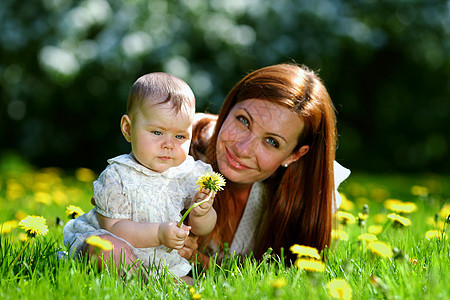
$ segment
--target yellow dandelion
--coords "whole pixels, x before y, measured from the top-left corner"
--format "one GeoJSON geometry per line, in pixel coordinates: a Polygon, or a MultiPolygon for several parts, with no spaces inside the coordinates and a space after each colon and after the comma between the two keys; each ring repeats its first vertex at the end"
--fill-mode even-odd
{"type": "Polygon", "coordinates": [[[417,185],[413,185],[411,188],[411,194],[415,196],[425,197],[428,196],[429,191],[427,187],[425,187],[417,185]]]}
{"type": "Polygon", "coordinates": [[[410,226],[411,224],[411,223],[410,219],[407,218],[394,213],[392,213],[387,216],[387,217],[395,223],[393,224],[398,224],[404,226],[410,226]]]}
{"type": "Polygon", "coordinates": [[[402,202],[401,200],[397,199],[388,199],[384,201],[384,204],[383,204],[386,209],[391,210],[392,205],[401,204],[402,202]]]}
{"type": "Polygon", "coordinates": [[[368,227],[368,232],[373,234],[376,235],[380,234],[382,232],[383,228],[382,226],[378,225],[372,225],[368,227]]]}
{"type": "Polygon", "coordinates": [[[75,176],[77,179],[78,180],[84,182],[89,182],[87,183],[94,181],[96,176],[95,175],[94,171],[90,170],[92,169],[84,168],[78,168],[75,172],[75,176]]]}
{"type": "Polygon", "coordinates": [[[222,190],[223,190],[223,186],[225,186],[225,179],[222,174],[215,172],[206,172],[206,173],[199,177],[196,182],[195,184],[200,186],[197,190],[202,190],[200,189],[205,188],[215,192],[222,190]]]}
{"type": "Polygon", "coordinates": [[[400,200],[396,199],[389,199],[385,201],[384,206],[389,210],[399,213],[409,214],[417,210],[417,206],[415,203],[411,202],[404,202],[400,200]]]}
{"type": "Polygon", "coordinates": [[[36,202],[38,202],[47,205],[51,204],[52,200],[51,195],[46,192],[36,192],[35,194],[35,198],[36,202]]]}
{"type": "Polygon", "coordinates": [[[439,215],[442,219],[446,219],[450,214],[450,203],[445,203],[447,204],[444,204],[439,213],[439,215]]]}
{"type": "Polygon", "coordinates": [[[16,220],[9,220],[11,221],[7,221],[2,224],[0,224],[0,230],[1,234],[8,234],[14,229],[18,227],[18,221],[16,220]]]}
{"type": "Polygon", "coordinates": [[[194,287],[190,287],[189,291],[191,295],[192,295],[196,293],[196,289],[194,287]]]}
{"type": "Polygon", "coordinates": [[[105,251],[108,251],[113,249],[113,246],[111,242],[107,240],[94,235],[95,236],[91,236],[86,239],[86,243],[90,245],[105,251]]]}
{"type": "Polygon", "coordinates": [[[374,219],[375,223],[381,224],[379,223],[384,223],[385,219],[385,215],[383,214],[376,214],[374,217],[374,219]]]}
{"type": "Polygon", "coordinates": [[[358,213],[358,219],[364,221],[368,219],[369,215],[367,214],[362,213],[358,213]]]}
{"type": "Polygon", "coordinates": [[[428,240],[437,239],[447,239],[445,232],[438,230],[429,230],[431,231],[427,231],[426,234],[425,234],[428,240]]]}
{"type": "Polygon", "coordinates": [[[85,212],[79,207],[72,205],[68,205],[66,208],[65,214],[73,219],[74,219],[84,214],[85,212]]]}
{"type": "Polygon", "coordinates": [[[377,238],[374,234],[368,233],[364,233],[366,234],[362,234],[358,236],[358,240],[361,241],[369,242],[376,241],[377,239],[377,238]]]}
{"type": "Polygon", "coordinates": [[[390,246],[387,244],[383,242],[379,241],[373,241],[368,245],[368,249],[373,253],[380,256],[385,257],[392,257],[393,253],[393,252],[390,246]]]}
{"type": "Polygon", "coordinates": [[[342,200],[339,208],[346,211],[351,211],[353,210],[355,206],[353,202],[349,200],[348,199],[343,193],[339,193],[341,197],[342,200]]]}
{"type": "Polygon", "coordinates": [[[342,230],[332,230],[331,236],[333,240],[339,240],[348,241],[349,239],[347,232],[346,232],[342,230]]]}
{"type": "Polygon", "coordinates": [[[28,216],[21,220],[18,225],[27,232],[27,234],[33,237],[37,235],[46,235],[48,231],[48,228],[46,224],[46,219],[40,216],[28,216]]]}
{"type": "Polygon", "coordinates": [[[201,294],[196,293],[192,295],[192,299],[201,299],[201,294]]]}
{"type": "Polygon", "coordinates": [[[272,287],[276,289],[279,289],[284,287],[285,285],[286,287],[287,282],[285,278],[278,278],[274,280],[271,284],[272,287]]]}
{"type": "Polygon", "coordinates": [[[351,213],[340,211],[338,211],[338,218],[341,223],[345,225],[346,224],[351,224],[355,223],[355,218],[351,213]]]}
{"type": "Polygon", "coordinates": [[[304,256],[318,259],[322,259],[321,258],[317,249],[312,247],[295,244],[296,245],[291,246],[290,249],[291,252],[298,255],[298,257],[300,257],[304,256]]]}
{"type": "Polygon", "coordinates": [[[298,258],[295,262],[295,266],[300,269],[313,272],[324,272],[325,270],[325,265],[322,261],[313,259],[306,259],[298,258]]]}
{"type": "Polygon", "coordinates": [[[352,297],[352,290],[348,283],[345,280],[341,279],[334,279],[328,283],[326,287],[328,292],[328,295],[333,299],[351,299],[352,297]]]}

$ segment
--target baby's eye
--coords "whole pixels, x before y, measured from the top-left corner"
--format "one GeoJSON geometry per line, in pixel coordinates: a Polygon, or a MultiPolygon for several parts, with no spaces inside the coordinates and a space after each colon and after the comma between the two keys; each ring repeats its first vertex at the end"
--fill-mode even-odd
{"type": "Polygon", "coordinates": [[[244,126],[249,127],[250,123],[249,125],[249,121],[245,116],[239,115],[236,118],[239,122],[243,124],[244,126]]]}
{"type": "Polygon", "coordinates": [[[160,131],[152,131],[153,134],[158,136],[162,135],[162,132],[160,131]]]}
{"type": "Polygon", "coordinates": [[[269,137],[267,139],[266,137],[266,142],[272,147],[277,148],[279,147],[279,143],[276,139],[269,137]]]}
{"type": "Polygon", "coordinates": [[[183,135],[176,135],[175,138],[178,139],[185,139],[185,136],[183,135]]]}

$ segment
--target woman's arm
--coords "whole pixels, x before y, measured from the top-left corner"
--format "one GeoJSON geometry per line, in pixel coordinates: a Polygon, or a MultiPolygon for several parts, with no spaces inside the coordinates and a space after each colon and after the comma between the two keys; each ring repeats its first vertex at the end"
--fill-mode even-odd
{"type": "Polygon", "coordinates": [[[97,216],[100,226],[104,229],[126,240],[135,247],[142,248],[156,247],[162,245],[164,245],[169,248],[176,249],[182,249],[186,238],[189,233],[190,227],[183,224],[181,228],[178,228],[176,222],[153,223],[140,223],[129,220],[108,218],[98,213],[97,216]]]}

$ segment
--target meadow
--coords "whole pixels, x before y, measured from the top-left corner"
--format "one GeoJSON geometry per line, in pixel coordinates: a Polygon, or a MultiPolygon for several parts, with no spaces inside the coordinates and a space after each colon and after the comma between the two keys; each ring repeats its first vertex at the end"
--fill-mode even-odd
{"type": "Polygon", "coordinates": [[[7,299],[169,299],[450,299],[450,266],[448,230],[450,207],[450,177],[436,174],[412,175],[377,175],[354,172],[339,189],[344,199],[338,213],[339,221],[333,233],[332,246],[323,253],[317,253],[315,249],[296,245],[283,251],[292,251],[299,256],[294,266],[268,251],[262,261],[227,254],[222,263],[213,263],[206,271],[193,264],[194,285],[176,284],[164,270],[158,278],[150,277],[146,284],[142,275],[118,275],[114,267],[98,272],[92,262],[57,258],[56,252],[66,250],[62,242],[62,230],[65,222],[79,214],[79,210],[86,212],[91,209],[92,181],[99,175],[86,168],[68,171],[57,168],[36,169],[17,157],[11,156],[0,162],[0,299],[7,299]],[[33,233],[21,222],[28,216],[42,217],[49,231],[39,229],[33,233]]]}

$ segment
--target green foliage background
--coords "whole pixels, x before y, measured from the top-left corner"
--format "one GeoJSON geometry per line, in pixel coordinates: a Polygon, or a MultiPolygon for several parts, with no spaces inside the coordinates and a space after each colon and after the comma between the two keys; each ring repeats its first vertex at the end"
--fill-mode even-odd
{"type": "Polygon", "coordinates": [[[104,168],[107,158],[130,151],[120,133],[119,120],[124,111],[129,87],[142,74],[153,71],[165,71],[181,77],[190,84],[196,94],[198,111],[218,112],[228,90],[245,74],[254,69],[271,64],[293,61],[304,64],[319,72],[329,90],[338,112],[340,139],[337,160],[354,170],[416,172],[430,171],[448,173],[450,165],[449,154],[450,130],[448,124],[450,117],[449,93],[450,89],[450,7],[449,1],[433,0],[360,0],[354,1],[332,0],[325,1],[289,0],[274,1],[264,0],[204,0],[165,1],[159,0],[84,0],[39,0],[26,2],[3,0],[0,6],[0,153],[6,155],[11,152],[18,153],[37,166],[88,167],[98,171],[104,168]]]}

